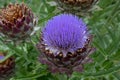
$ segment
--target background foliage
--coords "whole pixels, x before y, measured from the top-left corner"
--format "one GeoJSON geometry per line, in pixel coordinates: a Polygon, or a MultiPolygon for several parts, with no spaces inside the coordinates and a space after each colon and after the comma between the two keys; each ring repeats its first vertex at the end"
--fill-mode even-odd
{"type": "MultiPolygon", "coordinates": [[[[97,49],[95,53],[91,55],[94,61],[93,63],[85,64],[84,67],[85,69],[83,73],[76,73],[75,71],[69,79],[70,80],[120,80],[120,34],[120,0],[99,0],[98,6],[100,7],[99,10],[93,12],[93,14],[89,17],[84,17],[84,19],[88,25],[89,28],[94,36],[93,44],[96,48],[97,49]]],[[[38,22],[36,30],[37,30],[36,34],[35,35],[31,37],[31,42],[27,42],[22,44],[20,44],[15,47],[14,46],[12,42],[8,44],[3,43],[2,38],[0,38],[0,51],[8,51],[9,55],[8,53],[7,57],[14,55],[16,56],[16,73],[14,77],[9,80],[67,80],[67,77],[64,75],[55,74],[53,75],[48,71],[46,70],[47,66],[45,65],[40,64],[38,60],[39,52],[37,51],[35,46],[36,44],[39,40],[39,35],[41,28],[42,27],[43,27],[47,20],[56,15],[60,13],[60,12],[55,5],[53,1],[53,0],[7,0],[0,0],[0,7],[6,6],[7,4],[12,3],[18,2],[23,2],[27,4],[32,10],[38,18],[38,22]]]]}

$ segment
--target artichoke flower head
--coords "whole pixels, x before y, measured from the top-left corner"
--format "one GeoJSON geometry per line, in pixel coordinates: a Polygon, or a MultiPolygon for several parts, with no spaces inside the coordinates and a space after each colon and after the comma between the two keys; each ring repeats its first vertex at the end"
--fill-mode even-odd
{"type": "MultiPolygon", "coordinates": [[[[0,62],[0,80],[6,80],[10,78],[12,75],[13,77],[15,66],[15,61],[14,57],[10,56],[12,57],[10,57],[4,61],[2,62],[0,62]]],[[[5,58],[6,54],[5,52],[0,52],[0,61],[1,61],[5,58]]]]}
{"type": "Polygon", "coordinates": [[[70,13],[80,16],[84,16],[88,15],[93,11],[96,6],[95,6],[98,1],[99,0],[55,0],[58,5],[58,8],[62,11],[66,13],[70,13]]]}
{"type": "Polygon", "coordinates": [[[30,35],[32,32],[35,25],[35,18],[31,10],[23,3],[20,4],[16,3],[17,4],[9,4],[7,7],[0,9],[0,33],[6,37],[10,40],[21,40],[25,39],[30,36],[30,35]]]}
{"type": "Polygon", "coordinates": [[[48,66],[50,71],[54,73],[61,73],[72,74],[73,71],[77,71],[79,72],[83,71],[82,66],[83,63],[86,62],[86,59],[90,59],[88,61],[91,59],[87,57],[93,50],[92,46],[91,48],[90,46],[91,38],[87,28],[87,25],[82,21],[84,20],[80,19],[76,16],[69,14],[61,14],[57,16],[56,16],[49,20],[43,30],[41,35],[42,35],[40,39],[41,39],[39,43],[38,42],[37,47],[42,53],[40,55],[39,59],[41,63],[49,65],[48,66]]]}

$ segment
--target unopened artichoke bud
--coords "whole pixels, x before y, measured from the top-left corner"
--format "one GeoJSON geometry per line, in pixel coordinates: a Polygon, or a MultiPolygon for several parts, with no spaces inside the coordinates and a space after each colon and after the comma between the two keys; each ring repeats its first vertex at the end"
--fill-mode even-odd
{"type": "Polygon", "coordinates": [[[90,12],[91,12],[91,10],[95,4],[98,0],[54,0],[57,2],[59,9],[60,9],[65,12],[72,13],[78,15],[83,16],[90,12]]]}
{"type": "Polygon", "coordinates": [[[9,4],[7,7],[0,9],[0,33],[4,34],[3,35],[3,36],[7,37],[8,40],[13,40],[18,41],[23,40],[29,37],[30,35],[33,31],[33,29],[35,25],[35,18],[31,10],[32,9],[30,9],[23,3],[19,4],[15,3],[17,4],[9,4]]]}
{"type": "Polygon", "coordinates": [[[76,16],[69,14],[61,14],[59,15],[54,17],[50,20],[47,23],[45,27],[46,28],[43,28],[41,36],[40,41],[37,45],[37,47],[40,51],[41,53],[39,59],[41,63],[49,65],[48,66],[49,70],[53,73],[58,73],[56,72],[63,73],[68,74],[66,75],[72,74],[73,71],[77,71],[79,72],[83,71],[83,64],[91,61],[91,59],[87,56],[95,49],[90,46],[91,40],[91,38],[86,25],[83,21],[84,20],[80,19],[76,16]]]}
{"type": "MultiPolygon", "coordinates": [[[[15,67],[15,61],[14,57],[11,57],[2,62],[0,62],[0,80],[9,80],[9,78],[13,76],[15,67]]],[[[0,61],[1,61],[5,58],[6,54],[1,52],[0,53],[0,61]]]]}

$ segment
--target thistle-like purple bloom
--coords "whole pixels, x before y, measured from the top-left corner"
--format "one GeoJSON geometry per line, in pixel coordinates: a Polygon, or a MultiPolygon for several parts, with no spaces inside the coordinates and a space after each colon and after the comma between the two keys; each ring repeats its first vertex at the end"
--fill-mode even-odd
{"type": "Polygon", "coordinates": [[[58,55],[60,51],[61,52],[62,52],[65,57],[67,53],[68,52],[72,52],[72,53],[78,49],[79,48],[83,48],[87,39],[87,29],[86,24],[82,21],[83,20],[78,18],[78,17],[68,14],[61,14],[63,15],[55,16],[53,19],[49,20],[44,30],[43,31],[43,40],[46,45],[47,43],[47,47],[51,49],[54,53],[54,55],[58,55]]]}
{"type": "Polygon", "coordinates": [[[79,72],[83,71],[82,67],[82,63],[83,64],[87,62],[90,62],[91,60],[88,56],[91,52],[93,49],[90,45],[91,38],[86,25],[83,21],[76,16],[69,14],[63,14],[56,16],[49,20],[45,26],[42,31],[42,35],[40,39],[41,39],[39,43],[37,45],[38,49],[42,52],[40,55],[39,59],[41,63],[49,65],[48,66],[50,71],[54,73],[56,72],[70,74],[74,71],[78,71],[79,72]]]}

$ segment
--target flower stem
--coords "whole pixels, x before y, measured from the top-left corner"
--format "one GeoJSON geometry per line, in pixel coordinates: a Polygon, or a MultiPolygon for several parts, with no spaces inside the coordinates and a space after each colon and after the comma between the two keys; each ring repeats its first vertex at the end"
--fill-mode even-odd
{"type": "Polygon", "coordinates": [[[67,80],[69,80],[69,76],[67,74],[67,80]]]}

